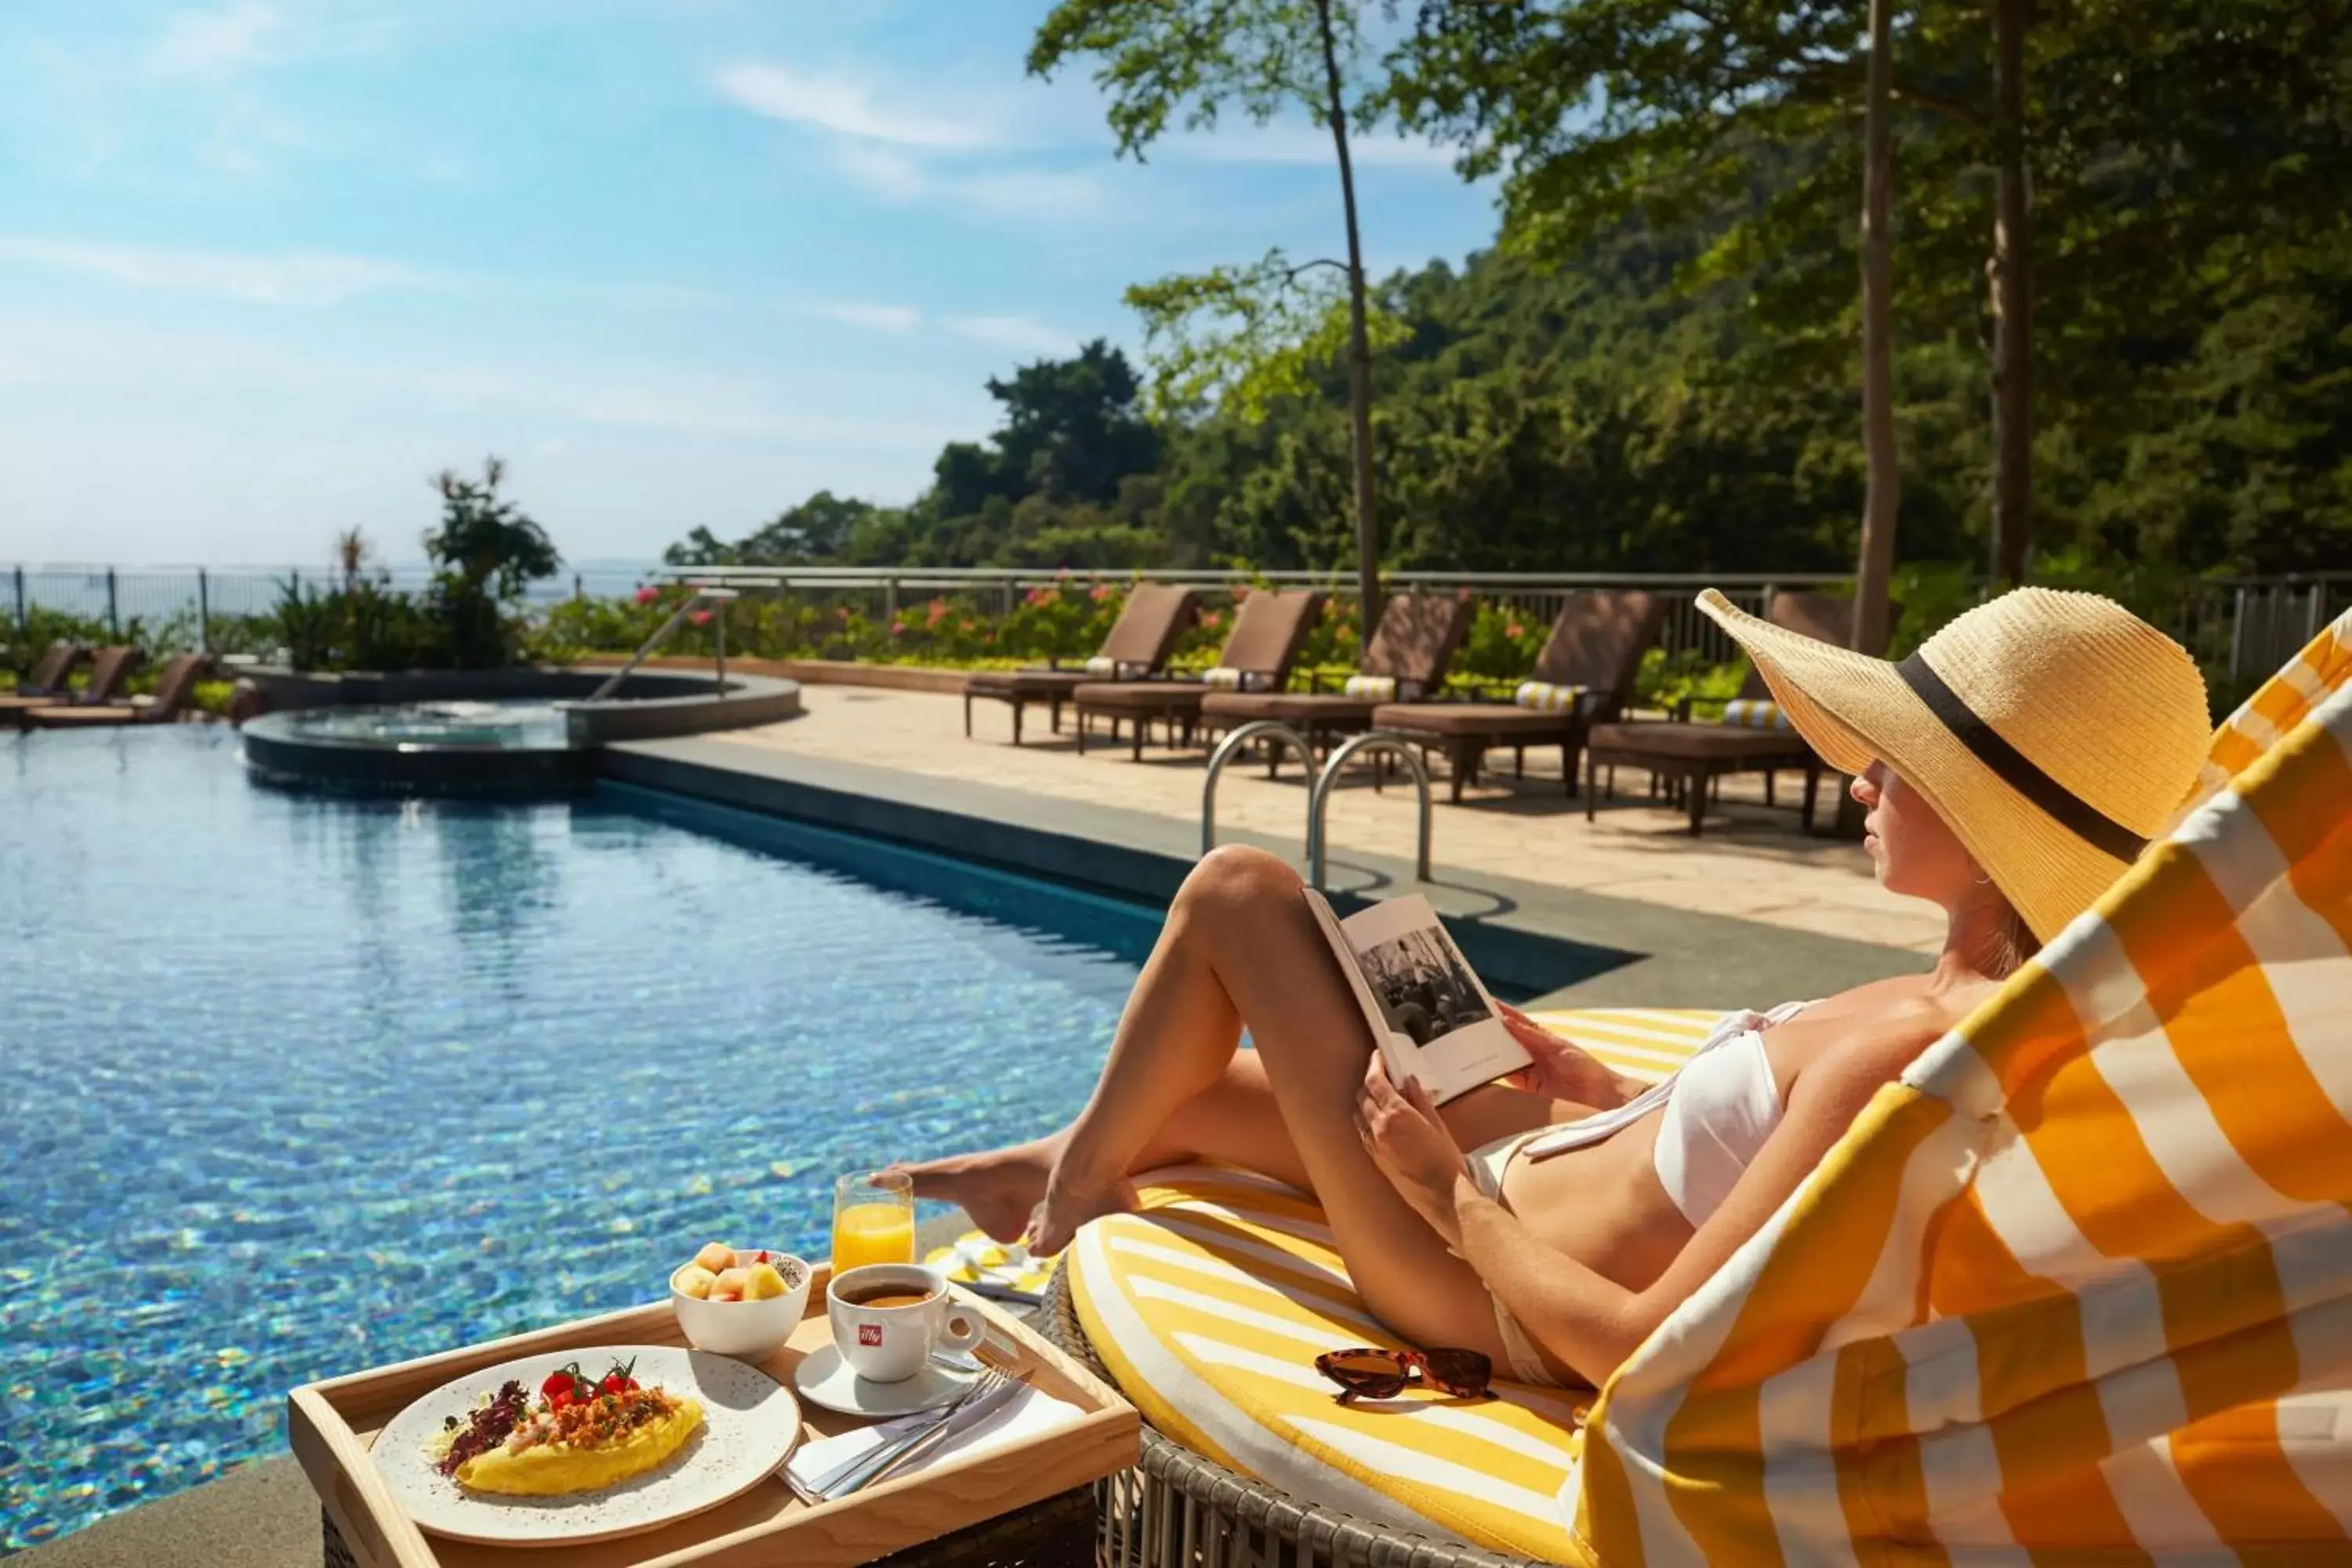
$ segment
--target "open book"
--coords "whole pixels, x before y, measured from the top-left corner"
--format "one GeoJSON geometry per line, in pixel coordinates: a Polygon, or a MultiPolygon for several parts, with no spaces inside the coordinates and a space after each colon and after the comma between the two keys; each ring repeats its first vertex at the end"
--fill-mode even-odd
{"type": "Polygon", "coordinates": [[[1341,921],[1323,896],[1310,889],[1306,893],[1386,1060],[1392,1082],[1416,1078],[1438,1104],[1528,1063],[1530,1058],[1502,1021],[1493,999],[1466,962],[1427,900],[1418,894],[1385,900],[1341,921]]]}

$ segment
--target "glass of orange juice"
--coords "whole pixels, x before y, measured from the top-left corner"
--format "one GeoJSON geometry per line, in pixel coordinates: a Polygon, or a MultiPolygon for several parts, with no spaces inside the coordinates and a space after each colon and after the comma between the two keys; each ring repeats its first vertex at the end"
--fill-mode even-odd
{"type": "Polygon", "coordinates": [[[912,1179],[904,1172],[861,1172],[843,1175],[836,1180],[832,1239],[832,1267],[835,1276],[866,1264],[892,1263],[906,1264],[916,1261],[912,1179]]]}

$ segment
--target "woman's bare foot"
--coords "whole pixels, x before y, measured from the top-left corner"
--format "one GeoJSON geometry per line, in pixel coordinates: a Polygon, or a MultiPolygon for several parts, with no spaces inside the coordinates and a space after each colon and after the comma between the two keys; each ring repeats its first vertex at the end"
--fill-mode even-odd
{"type": "Polygon", "coordinates": [[[1132,1184],[1122,1177],[1106,1184],[1085,1180],[1068,1168],[1066,1162],[1057,1162],[1047,1183],[1045,1198],[1036,1205],[1024,1237],[1030,1251],[1038,1257],[1059,1254],[1074,1237],[1077,1228],[1089,1220],[1108,1214],[1132,1212],[1139,1202],[1132,1184]]]}
{"type": "Polygon", "coordinates": [[[1034,1213],[1046,1194],[1048,1180],[1061,1150],[1059,1136],[1000,1149],[896,1166],[911,1176],[915,1196],[958,1204],[982,1232],[1002,1244],[1022,1238],[1034,1213]]]}

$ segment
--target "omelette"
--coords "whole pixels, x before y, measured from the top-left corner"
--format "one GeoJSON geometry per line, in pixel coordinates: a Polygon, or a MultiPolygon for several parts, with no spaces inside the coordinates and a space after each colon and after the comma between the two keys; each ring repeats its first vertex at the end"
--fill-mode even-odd
{"type": "Polygon", "coordinates": [[[699,1403],[654,1388],[632,1388],[621,1393],[593,1397],[552,1409],[542,1407],[518,1424],[505,1441],[463,1460],[453,1471],[458,1485],[471,1492],[526,1496],[555,1496],[604,1489],[657,1468],[675,1457],[703,1423],[699,1403]]]}

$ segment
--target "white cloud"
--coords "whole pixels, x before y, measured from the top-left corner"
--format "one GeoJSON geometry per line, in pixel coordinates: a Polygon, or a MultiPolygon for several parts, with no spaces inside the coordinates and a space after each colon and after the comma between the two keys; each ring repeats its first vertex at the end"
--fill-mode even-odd
{"type": "Polygon", "coordinates": [[[886,104],[874,83],[858,76],[803,71],[776,63],[741,62],[719,68],[711,80],[722,96],[751,111],[783,121],[808,125],[837,134],[895,145],[940,149],[972,150],[1003,144],[1003,135],[986,116],[975,112],[946,116],[926,107],[913,93],[902,93],[886,104]]]}
{"type": "Polygon", "coordinates": [[[910,334],[919,326],[921,319],[919,310],[911,306],[841,302],[820,307],[820,314],[850,325],[898,335],[910,334]]]}
{"type": "Polygon", "coordinates": [[[273,8],[256,0],[240,0],[236,4],[215,10],[182,12],[171,17],[147,54],[145,63],[150,72],[162,77],[219,80],[267,58],[270,37],[279,29],[279,19],[273,8]]]}
{"type": "Polygon", "coordinates": [[[0,260],[78,273],[133,286],[205,294],[271,305],[332,306],[363,294],[394,289],[434,287],[444,281],[432,274],[396,260],[328,253],[236,254],[0,235],[0,260]]]}
{"type": "Polygon", "coordinates": [[[1077,336],[1024,315],[1002,316],[961,316],[946,318],[942,323],[950,332],[970,341],[1020,352],[1044,354],[1069,353],[1077,343],[1077,336]]]}

